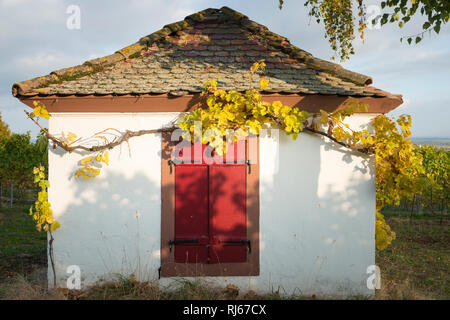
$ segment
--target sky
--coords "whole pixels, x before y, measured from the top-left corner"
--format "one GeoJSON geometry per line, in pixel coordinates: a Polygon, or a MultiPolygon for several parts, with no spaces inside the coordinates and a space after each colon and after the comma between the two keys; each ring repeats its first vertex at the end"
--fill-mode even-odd
{"type": "MultiPolygon", "coordinates": [[[[183,19],[189,14],[208,8],[219,8],[225,5],[247,15],[250,19],[266,26],[272,31],[288,38],[292,43],[319,58],[329,60],[334,55],[324,34],[324,27],[309,18],[303,0],[286,0],[282,10],[278,10],[278,0],[215,1],[197,0],[77,0],[0,0],[0,113],[13,132],[22,133],[30,130],[33,137],[40,131],[22,112],[27,107],[11,95],[11,88],[13,83],[48,74],[54,70],[81,64],[85,61],[110,54],[169,24],[183,19]],[[72,12],[66,12],[71,5],[80,7],[80,29],[71,29],[66,26],[72,12]]],[[[426,35],[417,46],[399,42],[400,37],[417,34],[424,20],[419,16],[400,30],[395,24],[366,31],[365,42],[355,41],[356,54],[342,64],[345,68],[371,76],[374,81],[373,86],[395,94],[402,94],[404,103],[389,114],[396,116],[406,113],[413,117],[412,137],[433,137],[450,138],[449,119],[450,95],[450,24],[444,25],[439,34],[426,35]]],[[[370,18],[379,8],[380,1],[366,0],[370,18]]]]}

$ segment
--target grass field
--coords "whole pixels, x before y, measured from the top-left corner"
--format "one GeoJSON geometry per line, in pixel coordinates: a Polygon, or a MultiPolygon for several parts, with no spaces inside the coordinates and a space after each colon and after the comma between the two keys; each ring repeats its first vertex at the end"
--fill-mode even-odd
{"type": "Polygon", "coordinates": [[[382,283],[381,290],[377,291],[376,297],[380,299],[450,299],[450,223],[446,218],[441,224],[439,219],[429,218],[414,219],[410,220],[406,218],[388,217],[386,221],[396,233],[397,237],[387,249],[376,252],[376,263],[380,266],[382,283]]]}
{"type": "Polygon", "coordinates": [[[28,274],[37,268],[42,267],[46,265],[46,233],[37,233],[34,223],[25,208],[19,209],[15,208],[11,209],[0,208],[0,280],[19,274],[28,274]]]}
{"type": "MultiPolygon", "coordinates": [[[[27,213],[27,208],[15,209],[0,209],[0,299],[65,299],[69,298],[82,299],[235,299],[280,299],[277,292],[263,296],[259,296],[251,292],[244,295],[239,294],[237,288],[213,289],[200,282],[182,282],[177,290],[169,292],[161,291],[155,283],[139,283],[131,279],[120,279],[116,282],[94,287],[87,293],[81,294],[62,290],[49,292],[45,289],[47,265],[46,254],[46,234],[36,232],[33,222],[27,213]]],[[[385,212],[387,222],[398,235],[390,247],[376,254],[376,262],[380,266],[382,282],[381,289],[376,292],[376,299],[450,299],[450,228],[450,220],[423,216],[409,220],[405,212],[398,217],[398,212],[385,212]]],[[[292,297],[297,299],[313,297],[292,297]]]]}

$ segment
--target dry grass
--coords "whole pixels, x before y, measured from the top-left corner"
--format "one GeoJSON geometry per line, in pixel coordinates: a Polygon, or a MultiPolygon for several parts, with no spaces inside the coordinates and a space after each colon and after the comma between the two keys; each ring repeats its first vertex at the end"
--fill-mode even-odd
{"type": "MultiPolygon", "coordinates": [[[[179,279],[170,286],[163,288],[159,286],[157,281],[143,282],[139,282],[135,280],[134,276],[127,278],[119,276],[117,280],[99,283],[87,289],[82,291],[63,289],[59,289],[49,291],[40,286],[31,284],[28,280],[23,277],[18,277],[6,287],[0,286],[0,292],[4,292],[3,297],[0,293],[0,298],[5,299],[32,300],[51,300],[55,299],[78,300],[319,300],[334,299],[336,298],[322,296],[280,295],[278,291],[265,294],[258,294],[251,290],[247,291],[242,291],[236,286],[232,284],[222,287],[218,287],[205,280],[192,280],[179,279]]],[[[351,300],[366,300],[371,298],[364,296],[354,296],[347,298],[351,300]]]]}
{"type": "Polygon", "coordinates": [[[381,289],[376,291],[376,299],[379,300],[431,300],[430,296],[425,294],[422,290],[414,285],[412,279],[407,278],[402,281],[385,280],[382,284],[381,289]]]}
{"type": "MultiPolygon", "coordinates": [[[[233,285],[229,285],[224,288],[216,287],[203,280],[196,280],[192,281],[184,280],[179,280],[171,286],[164,288],[159,287],[157,281],[151,282],[137,282],[132,274],[130,278],[120,277],[115,281],[99,283],[86,290],[82,291],[63,289],[47,290],[42,286],[36,284],[22,276],[17,276],[6,283],[0,284],[0,298],[8,300],[121,300],[233,300],[237,299],[242,300],[268,300],[281,299],[279,292],[274,292],[270,294],[259,295],[252,291],[245,292],[241,292],[237,286],[233,285]]],[[[283,297],[283,299],[305,299],[304,297],[298,296],[283,297]]]]}
{"type": "MultiPolygon", "coordinates": [[[[180,279],[168,287],[162,288],[158,285],[157,281],[143,282],[139,282],[132,276],[128,278],[120,277],[115,281],[101,283],[91,287],[86,291],[77,296],[76,298],[91,300],[125,300],[129,299],[160,300],[232,300],[237,299],[250,300],[259,300],[280,299],[279,292],[274,292],[270,294],[259,295],[252,291],[245,292],[241,292],[237,286],[231,284],[223,288],[215,286],[208,282],[200,279],[192,281],[190,280],[180,279]]],[[[298,299],[303,297],[293,297],[290,299],[298,299]]]]}
{"type": "Polygon", "coordinates": [[[2,283],[0,287],[1,299],[8,300],[66,300],[66,296],[56,290],[48,290],[39,285],[33,284],[23,276],[17,275],[9,281],[2,283]]]}

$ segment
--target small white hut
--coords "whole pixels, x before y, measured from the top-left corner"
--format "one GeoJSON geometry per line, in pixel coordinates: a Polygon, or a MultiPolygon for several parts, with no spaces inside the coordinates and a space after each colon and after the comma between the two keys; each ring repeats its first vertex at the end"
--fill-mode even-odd
{"type": "MultiPolygon", "coordinates": [[[[302,133],[295,142],[283,134],[261,135],[243,146],[248,152],[228,163],[209,164],[204,161],[176,163],[170,161],[171,142],[169,136],[156,133],[133,138],[129,142],[111,150],[109,166],[103,166],[100,177],[84,181],[74,179],[73,174],[85,154],[78,152],[67,153],[58,148],[49,150],[49,201],[61,226],[54,234],[54,254],[58,286],[65,287],[71,265],[80,266],[82,287],[118,274],[127,275],[132,273],[140,280],[158,279],[164,286],[178,277],[203,277],[222,285],[233,283],[241,288],[263,292],[278,290],[282,293],[345,295],[374,293],[367,286],[367,268],[375,263],[375,176],[373,159],[350,151],[326,138],[302,133]],[[250,161],[250,145],[254,146],[254,158],[250,161]]],[[[264,58],[269,86],[262,92],[263,100],[280,102],[311,112],[336,110],[352,99],[369,104],[369,111],[351,116],[348,124],[357,129],[367,127],[374,116],[390,111],[402,103],[401,97],[370,86],[372,78],[344,69],[336,64],[318,59],[291,44],[288,39],[271,32],[265,27],[226,7],[219,9],[207,9],[189,16],[182,21],[170,24],[109,56],[88,61],[81,65],[52,72],[45,76],[14,84],[12,93],[29,107],[37,99],[45,104],[50,113],[49,130],[56,135],[73,131],[80,137],[88,137],[106,128],[114,128],[120,131],[161,128],[183,113],[196,107],[203,81],[214,77],[222,89],[244,91],[249,88],[249,65],[264,58]]],[[[52,270],[49,266],[49,285],[53,285],[52,270]]]]}

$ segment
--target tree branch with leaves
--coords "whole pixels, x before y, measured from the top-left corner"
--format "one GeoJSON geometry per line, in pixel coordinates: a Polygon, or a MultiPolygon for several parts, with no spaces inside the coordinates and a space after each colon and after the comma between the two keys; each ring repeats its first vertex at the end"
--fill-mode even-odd
{"type": "MultiPolygon", "coordinates": [[[[382,25],[396,23],[400,29],[407,23],[420,15],[424,17],[426,21],[422,24],[422,28],[416,35],[407,35],[400,38],[400,41],[407,40],[408,44],[420,42],[426,33],[432,33],[439,34],[441,27],[449,21],[450,17],[450,1],[446,0],[385,0],[380,3],[381,9],[385,11],[372,21],[367,21],[367,9],[365,4],[368,0],[305,0],[304,4],[309,10],[308,15],[319,23],[323,23],[325,31],[325,37],[330,41],[330,47],[334,50],[341,61],[349,60],[350,55],[354,54],[354,48],[353,43],[355,39],[355,34],[359,35],[360,39],[364,41],[365,32],[370,24],[376,24],[379,20],[382,25]]],[[[279,9],[282,9],[285,1],[279,0],[279,9]]]]}

